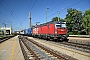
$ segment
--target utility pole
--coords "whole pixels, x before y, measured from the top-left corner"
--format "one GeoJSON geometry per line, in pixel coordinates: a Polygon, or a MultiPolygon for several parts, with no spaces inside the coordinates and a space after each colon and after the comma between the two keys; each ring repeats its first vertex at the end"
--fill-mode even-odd
{"type": "Polygon", "coordinates": [[[4,33],[4,37],[6,34],[6,25],[7,24],[3,23],[4,27],[3,26],[4,33]]]}
{"type": "Polygon", "coordinates": [[[60,18],[60,12],[58,12],[58,22],[60,18]]]}
{"type": "Polygon", "coordinates": [[[5,25],[5,36],[6,34],[6,23],[5,25]]]}
{"type": "Polygon", "coordinates": [[[30,25],[29,27],[32,27],[31,20],[31,12],[29,12],[29,13],[30,25]]]}
{"type": "Polygon", "coordinates": [[[10,28],[11,26],[11,35],[12,33],[12,22],[10,28]]]}
{"type": "Polygon", "coordinates": [[[46,22],[47,24],[48,16],[48,9],[50,8],[47,8],[46,11],[46,22]]]}

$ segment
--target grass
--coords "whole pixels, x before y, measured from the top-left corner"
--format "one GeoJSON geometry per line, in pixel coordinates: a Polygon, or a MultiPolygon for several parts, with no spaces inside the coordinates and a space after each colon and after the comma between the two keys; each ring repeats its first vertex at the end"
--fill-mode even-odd
{"type": "Polygon", "coordinates": [[[12,34],[10,35],[0,35],[0,38],[11,36],[14,36],[12,34]]]}

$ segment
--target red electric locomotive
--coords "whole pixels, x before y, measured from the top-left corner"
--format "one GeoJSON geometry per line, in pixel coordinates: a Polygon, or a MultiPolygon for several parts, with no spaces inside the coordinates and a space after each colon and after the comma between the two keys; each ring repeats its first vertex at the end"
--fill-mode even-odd
{"type": "Polygon", "coordinates": [[[49,22],[48,22],[44,24],[38,25],[35,27],[33,27],[32,34],[34,36],[41,38],[45,38],[57,40],[65,41],[69,40],[66,38],[68,37],[66,25],[66,22],[61,22],[57,21],[51,22],[53,21],[49,22]]]}

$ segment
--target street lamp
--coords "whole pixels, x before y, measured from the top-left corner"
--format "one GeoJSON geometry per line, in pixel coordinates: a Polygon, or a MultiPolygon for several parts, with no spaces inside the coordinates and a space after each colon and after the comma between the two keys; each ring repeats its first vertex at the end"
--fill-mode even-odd
{"type": "Polygon", "coordinates": [[[48,16],[48,9],[50,8],[46,8],[46,22],[47,24],[48,16]]]}

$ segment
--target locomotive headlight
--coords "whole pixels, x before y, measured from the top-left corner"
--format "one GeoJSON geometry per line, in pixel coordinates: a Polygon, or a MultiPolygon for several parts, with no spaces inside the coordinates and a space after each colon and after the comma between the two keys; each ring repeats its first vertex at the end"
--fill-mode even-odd
{"type": "Polygon", "coordinates": [[[55,34],[57,34],[57,30],[55,30],[55,34]]]}
{"type": "Polygon", "coordinates": [[[63,31],[65,30],[60,30],[63,31]]]}

